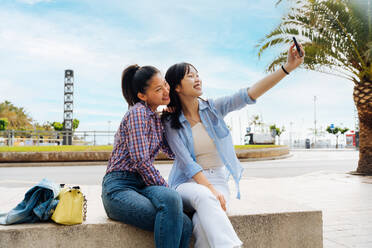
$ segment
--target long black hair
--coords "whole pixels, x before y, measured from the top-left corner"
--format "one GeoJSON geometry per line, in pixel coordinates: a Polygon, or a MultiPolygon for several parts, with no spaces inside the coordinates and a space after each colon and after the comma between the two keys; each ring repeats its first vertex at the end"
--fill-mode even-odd
{"type": "Polygon", "coordinates": [[[178,94],[175,90],[176,87],[181,84],[181,80],[189,73],[191,68],[197,69],[191,64],[183,62],[176,64],[172,65],[167,71],[165,75],[165,79],[170,87],[169,95],[170,97],[170,103],[166,106],[173,108],[174,111],[172,113],[166,112],[161,116],[163,120],[170,118],[171,123],[171,127],[177,129],[181,128],[182,126],[179,120],[179,117],[182,111],[182,105],[178,94]]]}
{"type": "Polygon", "coordinates": [[[136,94],[140,93],[145,93],[147,88],[149,85],[149,81],[155,74],[160,72],[158,69],[152,66],[145,66],[141,67],[136,64],[126,67],[122,74],[121,82],[122,90],[123,95],[129,106],[132,106],[141,101],[136,94]]]}

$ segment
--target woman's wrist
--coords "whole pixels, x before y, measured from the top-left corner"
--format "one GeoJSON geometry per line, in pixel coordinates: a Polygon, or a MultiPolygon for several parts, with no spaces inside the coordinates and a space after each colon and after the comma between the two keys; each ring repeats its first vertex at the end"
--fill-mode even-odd
{"type": "Polygon", "coordinates": [[[284,70],[288,72],[289,75],[295,68],[294,68],[290,65],[287,63],[284,65],[282,65],[282,68],[284,68],[284,70]]]}
{"type": "Polygon", "coordinates": [[[213,192],[215,192],[215,188],[214,188],[213,184],[210,183],[204,186],[208,187],[207,188],[213,192]]]}
{"type": "Polygon", "coordinates": [[[282,64],[281,68],[283,72],[287,75],[291,74],[286,70],[284,66],[282,64]]]}

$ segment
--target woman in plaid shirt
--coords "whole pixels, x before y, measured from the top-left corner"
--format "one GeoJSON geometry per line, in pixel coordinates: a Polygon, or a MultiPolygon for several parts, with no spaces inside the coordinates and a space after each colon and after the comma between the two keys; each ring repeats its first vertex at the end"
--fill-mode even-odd
{"type": "Polygon", "coordinates": [[[115,136],[114,146],[102,184],[102,199],[106,213],[112,219],[136,226],[145,230],[154,231],[154,235],[156,247],[188,247],[190,238],[192,234],[192,222],[183,212],[182,199],[176,191],[168,187],[167,183],[153,164],[156,156],[160,149],[170,157],[174,157],[164,137],[165,133],[160,118],[156,112],[158,105],[166,105],[170,102],[169,93],[169,86],[162,76],[158,69],[151,66],[143,66],[133,65],[124,69],[122,77],[122,87],[123,95],[130,108],[123,118],[115,136]]]}

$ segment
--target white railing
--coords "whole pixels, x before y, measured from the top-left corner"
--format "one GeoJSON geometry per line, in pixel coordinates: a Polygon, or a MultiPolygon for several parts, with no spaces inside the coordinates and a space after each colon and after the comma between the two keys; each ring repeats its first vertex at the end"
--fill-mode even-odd
{"type": "Polygon", "coordinates": [[[63,138],[71,137],[72,141],[72,145],[113,145],[115,131],[72,131],[74,132],[66,131],[52,131],[30,130],[6,130],[4,131],[0,131],[0,146],[50,146],[63,145],[63,138]]]}

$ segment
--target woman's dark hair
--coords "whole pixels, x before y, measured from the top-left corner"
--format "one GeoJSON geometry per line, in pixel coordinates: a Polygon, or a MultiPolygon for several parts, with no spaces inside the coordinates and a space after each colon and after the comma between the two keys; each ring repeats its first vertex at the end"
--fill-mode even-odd
{"type": "Polygon", "coordinates": [[[123,72],[121,80],[122,88],[122,92],[125,99],[130,107],[137,103],[141,101],[136,94],[140,93],[145,93],[148,86],[149,81],[155,74],[160,72],[158,69],[152,66],[145,66],[141,67],[136,64],[126,67],[123,72]]]}
{"type": "Polygon", "coordinates": [[[192,68],[196,69],[193,65],[188,63],[183,62],[171,66],[167,71],[165,75],[165,79],[170,86],[169,97],[170,95],[170,102],[167,106],[173,108],[174,112],[173,113],[165,112],[162,116],[162,120],[170,118],[171,122],[171,127],[177,129],[181,128],[182,126],[179,120],[179,117],[182,111],[182,105],[178,94],[175,90],[176,87],[181,84],[181,80],[183,79],[185,75],[189,73],[190,69],[192,68]]]}

